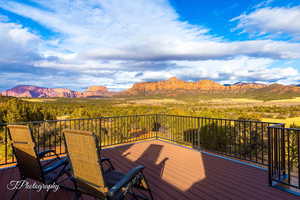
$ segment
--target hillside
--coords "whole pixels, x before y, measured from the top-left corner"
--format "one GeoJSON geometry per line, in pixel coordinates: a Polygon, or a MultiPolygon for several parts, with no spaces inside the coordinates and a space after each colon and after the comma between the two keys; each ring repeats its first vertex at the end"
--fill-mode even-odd
{"type": "Polygon", "coordinates": [[[200,96],[204,98],[215,98],[226,97],[228,98],[243,97],[266,100],[288,98],[296,97],[300,96],[300,87],[296,86],[275,84],[245,83],[241,82],[230,85],[225,85],[209,80],[201,80],[193,82],[183,81],[173,76],[171,79],[153,82],[146,82],[136,83],[130,88],[126,90],[118,92],[112,92],[103,86],[91,86],[82,92],[75,91],[65,88],[48,88],[35,86],[21,85],[2,92],[1,95],[4,96],[24,97],[37,98],[44,97],[42,98],[56,97],[75,98],[98,97],[144,97],[146,96],[151,97],[176,96],[180,98],[185,97],[200,96]]]}
{"type": "Polygon", "coordinates": [[[92,86],[83,92],[72,91],[72,90],[65,88],[48,88],[35,86],[25,85],[20,85],[22,86],[17,86],[11,89],[1,92],[1,95],[4,96],[24,97],[37,98],[60,97],[71,98],[92,97],[96,97],[111,96],[113,92],[109,92],[106,87],[102,86],[92,86]]]}
{"type": "Polygon", "coordinates": [[[258,89],[267,87],[269,86],[264,84],[250,83],[240,83],[229,86],[225,86],[213,81],[209,80],[201,80],[194,82],[189,82],[178,79],[175,77],[170,78],[170,79],[162,81],[137,83],[133,85],[133,87],[121,93],[123,95],[157,95],[157,94],[161,95],[163,94],[172,96],[176,96],[177,94],[188,93],[194,94],[201,93],[211,93],[215,94],[220,93],[240,93],[248,91],[250,89],[258,89]]]}

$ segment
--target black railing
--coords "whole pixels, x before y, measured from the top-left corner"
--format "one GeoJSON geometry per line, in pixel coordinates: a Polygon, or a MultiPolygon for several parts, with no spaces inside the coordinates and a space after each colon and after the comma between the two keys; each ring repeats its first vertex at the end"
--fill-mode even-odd
{"type": "MultiPolygon", "coordinates": [[[[24,122],[15,124],[20,124],[29,125],[33,133],[34,139],[37,145],[37,150],[42,151],[48,149],[52,149],[56,150],[57,154],[64,154],[65,152],[63,133],[63,129],[74,129],[91,131],[97,134],[101,142],[101,146],[104,147],[120,144],[153,138],[156,138],[156,134],[153,126],[157,115],[135,115],[133,116],[103,117],[98,118],[86,119],[51,120],[46,121],[24,122]]],[[[16,162],[10,146],[7,124],[0,124],[0,165],[6,165],[16,162]]]]}
{"type": "Polygon", "coordinates": [[[269,184],[272,185],[277,184],[281,184],[300,189],[300,172],[299,174],[300,166],[300,162],[299,164],[300,158],[300,129],[292,128],[285,128],[283,124],[282,125],[272,126],[269,127],[269,148],[270,146],[269,153],[269,184]]]}
{"type": "MultiPolygon", "coordinates": [[[[42,151],[46,149],[55,149],[58,154],[64,154],[65,152],[62,130],[67,128],[92,131],[97,134],[101,142],[101,146],[104,147],[149,139],[162,139],[171,141],[203,150],[210,151],[232,157],[264,165],[268,165],[268,135],[267,127],[277,124],[257,121],[223,119],[199,117],[188,116],[168,115],[154,114],[152,115],[139,115],[95,118],[89,119],[78,119],[56,120],[18,123],[29,125],[33,132],[34,138],[37,144],[38,151],[42,151]]],[[[7,124],[0,124],[0,165],[14,164],[15,160],[9,142],[7,124]]]]}
{"type": "Polygon", "coordinates": [[[274,125],[277,123],[272,123],[257,121],[223,119],[215,118],[197,117],[185,116],[163,115],[161,120],[162,122],[162,130],[158,132],[158,137],[161,138],[170,140],[179,143],[190,145],[198,149],[209,151],[236,158],[252,162],[266,166],[268,165],[268,126],[274,125]]]}

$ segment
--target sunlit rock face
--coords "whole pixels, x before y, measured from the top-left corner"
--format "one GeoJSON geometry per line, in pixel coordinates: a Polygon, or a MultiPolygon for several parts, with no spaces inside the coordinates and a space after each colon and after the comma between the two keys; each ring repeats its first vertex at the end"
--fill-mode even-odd
{"type": "Polygon", "coordinates": [[[175,77],[173,77],[167,80],[154,82],[147,82],[137,83],[133,85],[133,87],[123,92],[123,94],[132,95],[145,94],[149,95],[154,94],[174,94],[190,92],[194,93],[203,92],[215,92],[230,91],[235,92],[244,91],[250,89],[255,89],[267,87],[268,85],[264,84],[250,83],[242,83],[234,84],[229,86],[225,86],[211,80],[201,80],[194,82],[190,82],[181,80],[175,77]]]}
{"type": "Polygon", "coordinates": [[[83,92],[74,91],[66,88],[48,88],[35,86],[25,85],[20,85],[8,90],[1,92],[1,95],[4,96],[25,97],[38,98],[42,97],[46,98],[55,97],[76,98],[85,97],[110,96],[114,94],[105,87],[103,86],[91,86],[86,90],[83,92]]]}
{"type": "Polygon", "coordinates": [[[85,97],[102,96],[110,96],[111,94],[105,86],[91,86],[87,88],[87,90],[82,93],[82,96],[85,97]]]}
{"type": "Polygon", "coordinates": [[[76,97],[81,95],[81,93],[80,92],[76,92],[69,89],[63,88],[47,88],[35,86],[20,85],[22,86],[17,86],[13,88],[2,92],[1,94],[4,96],[26,97],[31,97],[35,98],[42,97],[76,97]]]}
{"type": "Polygon", "coordinates": [[[242,93],[245,94],[263,94],[268,93],[273,94],[289,94],[300,95],[300,86],[275,84],[245,83],[241,82],[226,86],[210,80],[201,80],[193,82],[181,80],[173,76],[171,79],[153,82],[146,82],[136,83],[130,88],[126,90],[118,92],[111,92],[104,86],[91,86],[82,92],[75,91],[65,88],[49,88],[26,85],[20,85],[0,93],[3,96],[28,97],[36,98],[43,97],[66,97],[71,98],[94,97],[128,96],[137,95],[141,95],[145,96],[150,95],[158,95],[175,96],[183,94],[219,94],[217,95],[242,93]]]}

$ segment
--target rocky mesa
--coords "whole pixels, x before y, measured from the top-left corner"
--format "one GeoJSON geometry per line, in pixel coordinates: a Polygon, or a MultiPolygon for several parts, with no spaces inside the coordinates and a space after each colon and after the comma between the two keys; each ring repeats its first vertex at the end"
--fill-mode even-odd
{"type": "Polygon", "coordinates": [[[137,83],[133,85],[133,87],[122,93],[129,95],[137,95],[142,94],[146,95],[157,94],[164,94],[169,93],[167,94],[182,93],[191,92],[195,93],[200,92],[218,92],[226,91],[239,92],[246,91],[250,89],[255,89],[267,87],[268,85],[264,84],[250,83],[239,83],[228,86],[225,86],[211,80],[201,80],[194,82],[190,82],[181,80],[175,77],[169,78],[171,79],[161,81],[153,82],[147,82],[137,83]]]}
{"type": "Polygon", "coordinates": [[[65,88],[50,88],[42,87],[27,85],[21,85],[4,91],[0,93],[3,96],[25,97],[36,98],[40,98],[45,97],[43,98],[60,97],[72,98],[89,97],[95,97],[110,96],[113,94],[112,93],[108,91],[106,87],[102,86],[93,86],[89,87],[86,91],[81,92],[75,91],[65,88]]]}
{"type": "Polygon", "coordinates": [[[292,94],[297,96],[300,95],[300,87],[289,85],[272,84],[246,83],[241,82],[226,86],[211,80],[205,80],[193,81],[195,82],[181,80],[173,76],[171,79],[153,82],[146,82],[136,83],[129,89],[119,92],[112,92],[103,86],[89,86],[86,90],[81,92],[75,91],[65,88],[49,88],[26,85],[17,86],[13,88],[0,93],[3,96],[28,97],[38,98],[41,97],[66,97],[71,98],[94,97],[130,96],[138,96],[159,95],[174,96],[182,94],[236,94],[245,93],[253,95],[270,94],[292,94]]]}

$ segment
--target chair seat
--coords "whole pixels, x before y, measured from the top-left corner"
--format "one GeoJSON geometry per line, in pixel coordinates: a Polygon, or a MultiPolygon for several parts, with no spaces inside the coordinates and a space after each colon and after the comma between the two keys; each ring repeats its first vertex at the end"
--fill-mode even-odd
{"type": "Polygon", "coordinates": [[[50,172],[60,167],[61,166],[68,164],[68,158],[63,158],[61,159],[60,159],[54,162],[49,165],[48,165],[43,168],[43,172],[46,173],[50,172]]]}
{"type": "Polygon", "coordinates": [[[118,171],[112,170],[109,171],[105,172],[104,175],[105,181],[108,187],[110,188],[112,187],[126,175],[118,171]]]}
{"type": "Polygon", "coordinates": [[[67,171],[70,171],[70,166],[67,158],[63,158],[59,160],[58,160],[43,168],[43,172],[45,173],[44,177],[46,182],[49,183],[50,183],[57,179],[59,175],[60,175],[67,171]],[[61,171],[63,166],[66,166],[64,170],[62,171],[61,171]]]}

